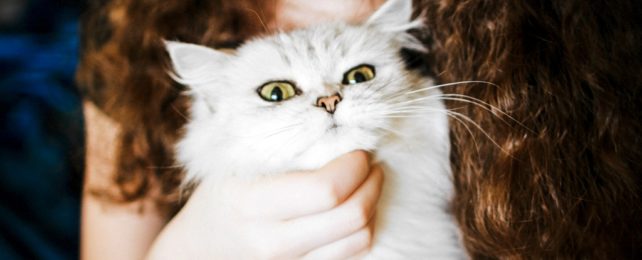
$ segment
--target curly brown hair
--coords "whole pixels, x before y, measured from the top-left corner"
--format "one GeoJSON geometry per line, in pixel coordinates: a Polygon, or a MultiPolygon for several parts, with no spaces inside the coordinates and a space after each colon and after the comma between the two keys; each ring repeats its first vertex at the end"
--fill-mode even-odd
{"type": "MultiPolygon", "coordinates": [[[[629,0],[594,1],[568,0],[541,1],[415,0],[417,14],[423,13],[428,30],[424,32],[430,52],[425,58],[426,64],[441,82],[480,80],[491,82],[497,86],[467,84],[446,88],[445,92],[466,95],[488,103],[482,106],[448,101],[448,107],[471,118],[483,131],[471,129],[455,120],[451,121],[452,161],[456,191],[452,209],[459,222],[466,248],[473,258],[639,258],[642,254],[642,206],[640,202],[642,183],[642,117],[642,19],[641,1],[629,0]]],[[[177,208],[177,188],[181,178],[181,170],[173,167],[173,146],[186,119],[188,99],[181,94],[182,88],[167,76],[168,61],[161,38],[197,43],[214,47],[233,47],[245,39],[266,32],[261,23],[272,16],[272,2],[256,0],[234,1],[189,1],[114,0],[95,2],[83,21],[82,56],[77,77],[83,94],[122,126],[119,142],[118,171],[113,180],[120,193],[109,196],[125,203],[149,196],[151,188],[157,185],[163,195],[156,199],[160,205],[177,208]]]]}
{"type": "Polygon", "coordinates": [[[464,125],[451,119],[452,163],[455,176],[456,195],[453,206],[462,231],[466,247],[474,258],[532,258],[539,259],[564,258],[633,259],[642,255],[642,214],[641,192],[642,156],[642,103],[642,10],[640,1],[593,1],[569,0],[547,1],[437,1],[420,1],[432,36],[431,54],[432,66],[440,81],[481,80],[496,83],[497,87],[483,85],[450,87],[446,92],[462,94],[476,98],[488,103],[487,107],[450,102],[448,107],[469,117],[485,131],[468,131],[464,125]],[[485,112],[497,108],[507,114],[485,112]]]}

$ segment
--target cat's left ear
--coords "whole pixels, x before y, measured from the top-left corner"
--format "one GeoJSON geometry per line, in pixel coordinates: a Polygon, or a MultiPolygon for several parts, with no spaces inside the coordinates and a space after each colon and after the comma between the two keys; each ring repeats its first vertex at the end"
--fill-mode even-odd
{"type": "Polygon", "coordinates": [[[369,17],[366,23],[368,25],[375,26],[387,31],[407,30],[409,26],[413,25],[411,18],[413,9],[412,8],[412,0],[387,0],[378,10],[369,17]]]}
{"type": "Polygon", "coordinates": [[[411,29],[420,29],[424,26],[423,22],[420,18],[412,19],[413,8],[412,7],[412,0],[387,0],[376,12],[372,14],[366,22],[366,25],[374,27],[381,31],[385,32],[398,33],[398,39],[405,49],[408,49],[420,52],[427,52],[427,50],[423,44],[414,37],[406,32],[411,29]]]}
{"type": "Polygon", "coordinates": [[[230,54],[219,51],[203,46],[193,44],[170,41],[164,41],[166,49],[170,56],[175,74],[175,79],[182,83],[187,83],[204,80],[211,76],[213,72],[218,70],[230,59],[230,54]]]}

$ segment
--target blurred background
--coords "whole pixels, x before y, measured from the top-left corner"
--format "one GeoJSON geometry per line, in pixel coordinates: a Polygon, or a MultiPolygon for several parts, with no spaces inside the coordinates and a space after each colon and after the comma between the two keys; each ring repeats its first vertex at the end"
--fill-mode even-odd
{"type": "Polygon", "coordinates": [[[2,127],[0,133],[0,259],[78,259],[80,198],[83,166],[83,124],[80,98],[74,84],[74,74],[78,57],[78,20],[86,5],[84,1],[34,0],[0,0],[0,115],[2,127]]]}

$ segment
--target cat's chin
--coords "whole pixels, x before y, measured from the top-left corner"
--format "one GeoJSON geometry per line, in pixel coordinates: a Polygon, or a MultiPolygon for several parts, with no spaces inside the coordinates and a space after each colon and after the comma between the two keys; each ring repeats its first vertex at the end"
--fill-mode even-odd
{"type": "Polygon", "coordinates": [[[296,156],[293,160],[300,170],[306,170],[317,169],[341,155],[349,152],[357,150],[374,151],[380,138],[371,133],[358,129],[353,129],[349,127],[333,124],[328,127],[325,134],[314,143],[307,149],[296,156]]]}

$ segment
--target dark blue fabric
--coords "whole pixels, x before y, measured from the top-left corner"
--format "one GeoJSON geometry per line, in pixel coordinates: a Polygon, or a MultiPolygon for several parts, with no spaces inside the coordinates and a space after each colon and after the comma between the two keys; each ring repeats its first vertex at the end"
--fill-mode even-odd
{"type": "Polygon", "coordinates": [[[83,163],[83,125],[80,99],[73,83],[73,79],[78,56],[78,18],[82,7],[70,1],[17,1],[25,8],[12,19],[0,25],[0,137],[0,259],[78,259],[80,192],[83,163]]]}

